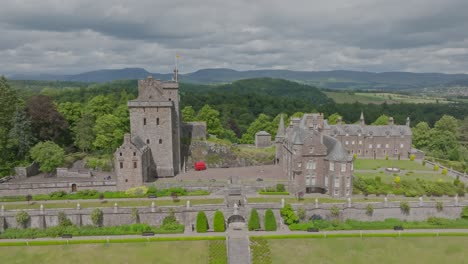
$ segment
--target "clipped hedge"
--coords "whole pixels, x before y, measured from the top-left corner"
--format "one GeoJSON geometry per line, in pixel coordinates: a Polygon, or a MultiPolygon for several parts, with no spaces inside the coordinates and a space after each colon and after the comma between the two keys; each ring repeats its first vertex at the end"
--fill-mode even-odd
{"type": "Polygon", "coordinates": [[[265,231],[275,231],[277,230],[277,226],[276,219],[272,210],[271,209],[267,209],[265,215],[264,221],[265,231]]]}
{"type": "Polygon", "coordinates": [[[204,211],[199,211],[197,215],[196,224],[196,231],[199,233],[205,233],[207,232],[209,227],[208,222],[206,215],[204,211]]]}
{"type": "Polygon", "coordinates": [[[224,232],[226,228],[224,215],[223,214],[221,211],[217,210],[214,215],[213,224],[214,232],[224,232]]]}
{"type": "Polygon", "coordinates": [[[291,193],[287,192],[281,192],[273,191],[275,192],[271,191],[259,191],[258,193],[262,195],[288,195],[291,193]]]}
{"type": "Polygon", "coordinates": [[[251,211],[251,212],[248,223],[248,230],[251,231],[260,229],[260,225],[259,216],[257,211],[254,207],[251,211]]]}

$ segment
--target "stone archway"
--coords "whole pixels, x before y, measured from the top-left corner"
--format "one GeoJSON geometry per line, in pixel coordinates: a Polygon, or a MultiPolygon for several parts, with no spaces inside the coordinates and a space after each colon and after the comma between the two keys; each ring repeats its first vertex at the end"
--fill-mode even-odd
{"type": "Polygon", "coordinates": [[[245,220],[243,216],[239,215],[236,214],[229,217],[227,221],[228,225],[229,228],[233,228],[235,230],[240,230],[244,228],[245,226],[245,220]]]}

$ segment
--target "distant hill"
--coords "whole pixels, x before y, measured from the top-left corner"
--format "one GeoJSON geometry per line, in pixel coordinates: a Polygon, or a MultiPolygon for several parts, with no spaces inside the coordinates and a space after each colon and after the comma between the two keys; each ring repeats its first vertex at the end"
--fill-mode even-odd
{"type": "MultiPolygon", "coordinates": [[[[414,89],[427,87],[444,86],[446,84],[468,79],[468,74],[421,73],[401,72],[388,72],[378,73],[340,70],[334,71],[300,71],[278,70],[262,70],[240,71],[230,69],[218,68],[216,69],[204,69],[194,72],[180,75],[181,82],[185,82],[203,84],[209,84],[230,83],[237,80],[266,77],[283,79],[300,82],[317,86],[322,88],[343,89],[362,89],[393,90],[414,89]]],[[[141,68],[127,68],[123,69],[115,69],[92,71],[74,75],[61,75],[45,74],[33,75],[19,74],[10,76],[10,79],[19,80],[75,81],[80,82],[105,82],[117,80],[136,79],[141,79],[151,75],[156,79],[168,80],[172,78],[172,74],[151,73],[141,68]]]]}

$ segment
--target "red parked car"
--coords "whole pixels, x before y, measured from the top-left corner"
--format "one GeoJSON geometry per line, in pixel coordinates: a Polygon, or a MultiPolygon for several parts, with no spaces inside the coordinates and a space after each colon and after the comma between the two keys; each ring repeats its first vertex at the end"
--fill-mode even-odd
{"type": "Polygon", "coordinates": [[[206,170],[206,163],[202,161],[198,161],[200,162],[195,162],[194,165],[196,171],[206,170]]]}

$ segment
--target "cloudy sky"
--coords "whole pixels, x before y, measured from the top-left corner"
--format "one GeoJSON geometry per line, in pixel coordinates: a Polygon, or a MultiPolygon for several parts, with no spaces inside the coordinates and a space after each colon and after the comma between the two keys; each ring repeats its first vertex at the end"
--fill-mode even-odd
{"type": "Polygon", "coordinates": [[[78,73],[91,70],[130,67],[142,67],[152,72],[170,72],[174,64],[175,53],[180,54],[180,72],[188,72],[203,68],[230,68],[239,70],[258,69],[322,70],[344,69],[372,71],[376,72],[395,71],[468,73],[468,0],[300,0],[189,0],[185,1],[171,0],[163,1],[147,0],[114,1],[106,0],[0,0],[0,74],[25,73],[78,73]]]}

